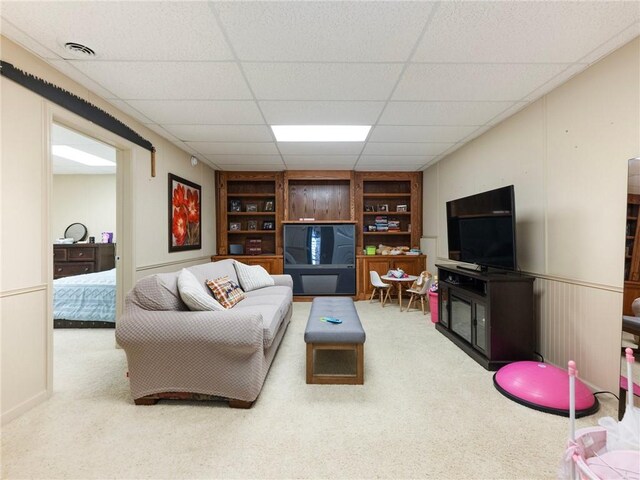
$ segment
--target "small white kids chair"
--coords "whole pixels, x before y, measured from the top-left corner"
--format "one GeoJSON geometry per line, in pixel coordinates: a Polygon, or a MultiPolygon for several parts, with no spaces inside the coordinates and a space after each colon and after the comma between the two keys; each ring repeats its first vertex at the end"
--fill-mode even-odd
{"type": "Polygon", "coordinates": [[[371,284],[374,288],[372,294],[370,298],[370,303],[376,294],[376,291],[378,291],[380,296],[381,306],[384,307],[384,305],[388,299],[390,291],[390,285],[383,282],[382,281],[377,271],[370,271],[370,280],[371,284]],[[383,293],[385,289],[387,292],[383,300],[383,293]]]}
{"type": "Polygon", "coordinates": [[[421,307],[423,315],[426,315],[424,302],[425,298],[428,293],[433,277],[428,271],[423,271],[418,278],[409,289],[405,291],[411,293],[411,296],[408,303],[406,311],[410,310],[413,300],[419,297],[421,302],[421,307]]]}

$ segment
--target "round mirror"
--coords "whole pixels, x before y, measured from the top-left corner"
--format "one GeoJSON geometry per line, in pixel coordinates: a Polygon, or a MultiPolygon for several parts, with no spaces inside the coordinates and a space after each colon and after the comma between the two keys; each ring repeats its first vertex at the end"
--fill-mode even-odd
{"type": "Polygon", "coordinates": [[[64,236],[66,238],[73,238],[74,242],[83,241],[87,238],[87,230],[86,226],[80,223],[74,223],[69,225],[65,231],[64,236]]]}

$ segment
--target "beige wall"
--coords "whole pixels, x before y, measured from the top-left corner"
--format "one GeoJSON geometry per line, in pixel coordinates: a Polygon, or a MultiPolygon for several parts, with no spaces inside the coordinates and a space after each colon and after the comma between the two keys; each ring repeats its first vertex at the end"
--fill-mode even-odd
{"type": "Polygon", "coordinates": [[[119,264],[119,282],[123,270],[131,272],[119,284],[128,286],[140,275],[205,261],[215,252],[214,171],[202,163],[195,168],[191,166],[189,155],[12,42],[2,37],[1,58],[19,68],[66,89],[103,109],[124,122],[153,143],[157,150],[157,177],[151,177],[149,152],[61,109],[4,77],[0,78],[0,129],[1,133],[0,184],[1,231],[0,236],[0,287],[1,405],[2,423],[9,421],[49,396],[52,390],[52,323],[51,319],[52,263],[51,239],[55,236],[52,211],[50,203],[53,187],[49,156],[49,130],[52,117],[118,147],[123,154],[119,156],[119,190],[124,202],[118,214],[130,227],[118,233],[120,240],[131,247],[119,264]],[[168,254],[168,172],[176,174],[202,186],[202,249],[168,254]]]}
{"type": "Polygon", "coordinates": [[[68,175],[53,175],[51,211],[51,235],[52,241],[64,236],[65,229],[73,223],[79,222],[87,226],[88,236],[94,236],[97,243],[101,241],[101,232],[116,232],[116,176],[107,174],[93,175],[68,175]]]}
{"type": "Polygon", "coordinates": [[[640,154],[640,40],[636,39],[521,111],[448,156],[425,172],[424,223],[427,251],[443,262],[447,257],[445,202],[455,198],[510,184],[515,184],[519,267],[537,277],[536,294],[539,350],[549,362],[564,366],[569,359],[576,360],[583,378],[599,387],[617,391],[622,301],[624,239],[627,179],[627,160],[640,154]]]}

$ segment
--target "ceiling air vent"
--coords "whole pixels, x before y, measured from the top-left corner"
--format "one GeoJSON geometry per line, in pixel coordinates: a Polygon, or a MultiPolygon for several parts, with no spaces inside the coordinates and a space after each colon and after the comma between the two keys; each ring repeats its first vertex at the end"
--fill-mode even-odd
{"type": "Polygon", "coordinates": [[[96,57],[95,51],[88,47],[84,45],[78,43],[72,42],[68,42],[64,44],[65,49],[73,54],[77,57],[96,57]]]}

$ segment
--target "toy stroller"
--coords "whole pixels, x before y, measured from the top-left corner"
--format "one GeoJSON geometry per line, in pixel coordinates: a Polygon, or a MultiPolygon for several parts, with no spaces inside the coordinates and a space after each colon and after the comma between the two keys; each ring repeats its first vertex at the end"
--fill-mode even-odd
{"type": "MultiPolygon", "coordinates": [[[[575,430],[575,378],[577,374],[575,362],[569,361],[568,365],[570,394],[570,437],[564,460],[563,478],[590,480],[619,479],[634,480],[640,480],[640,409],[634,407],[632,394],[628,395],[628,405],[623,419],[619,422],[609,417],[601,419],[598,427],[591,427],[575,430]]],[[[632,364],[634,360],[631,348],[626,348],[627,378],[632,379],[632,364]]]]}

